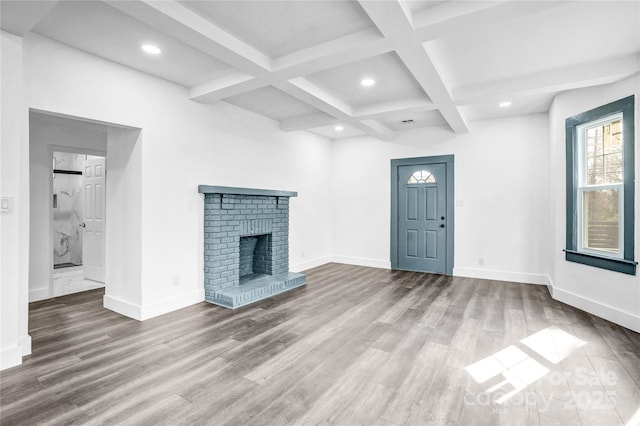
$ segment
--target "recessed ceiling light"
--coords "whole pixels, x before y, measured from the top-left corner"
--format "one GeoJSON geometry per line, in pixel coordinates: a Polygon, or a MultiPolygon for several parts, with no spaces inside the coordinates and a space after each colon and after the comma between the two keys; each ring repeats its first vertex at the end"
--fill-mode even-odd
{"type": "Polygon", "coordinates": [[[340,125],[338,125],[334,127],[334,130],[340,132],[344,130],[344,126],[340,125]]]}
{"type": "Polygon", "coordinates": [[[499,103],[499,107],[503,108],[511,106],[511,101],[504,101],[499,103]]]}
{"type": "Polygon", "coordinates": [[[157,46],[150,44],[143,44],[141,47],[142,50],[147,53],[153,55],[158,55],[162,53],[162,50],[157,46]]]}
{"type": "Polygon", "coordinates": [[[375,80],[371,78],[365,78],[361,80],[360,84],[363,86],[367,87],[372,86],[375,84],[375,80]]]}

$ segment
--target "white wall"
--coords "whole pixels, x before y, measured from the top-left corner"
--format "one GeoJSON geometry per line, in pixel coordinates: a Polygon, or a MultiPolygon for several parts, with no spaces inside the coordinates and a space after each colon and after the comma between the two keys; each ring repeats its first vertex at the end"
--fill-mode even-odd
{"type": "MultiPolygon", "coordinates": [[[[292,270],[323,262],[331,253],[330,197],[329,180],[331,143],[327,139],[304,132],[282,133],[274,121],[255,115],[223,102],[212,105],[204,105],[189,101],[186,88],[132,70],[61,45],[35,35],[25,38],[25,71],[29,88],[28,106],[32,108],[143,129],[135,145],[137,159],[140,163],[140,270],[141,294],[132,288],[110,301],[108,281],[106,303],[133,317],[144,319],[202,300],[203,264],[202,246],[203,226],[203,197],[197,193],[197,184],[272,188],[298,191],[300,196],[291,200],[291,222],[290,237],[292,270]],[[172,276],[178,276],[179,286],[172,286],[172,276]]],[[[135,257],[135,250],[125,241],[120,244],[135,257]]],[[[126,225],[110,221],[109,227],[126,225]]],[[[115,246],[107,244],[107,250],[114,250],[115,246]]],[[[126,212],[130,206],[121,205],[126,212]]]]}
{"type": "Polygon", "coordinates": [[[472,123],[471,133],[456,135],[442,127],[403,132],[392,142],[384,142],[368,137],[333,141],[332,178],[333,200],[336,207],[333,213],[333,251],[338,261],[389,268],[390,250],[390,159],[454,154],[455,158],[455,200],[464,204],[455,206],[455,254],[454,275],[544,284],[548,283],[545,250],[547,246],[548,198],[547,192],[548,158],[548,120],[546,115],[539,114],[472,123]],[[478,264],[478,257],[484,258],[484,266],[478,264]]]}
{"type": "Polygon", "coordinates": [[[553,233],[549,250],[549,268],[553,286],[553,294],[555,298],[629,328],[640,332],[640,275],[633,276],[565,261],[562,250],[565,246],[566,213],[565,136],[565,122],[566,118],[628,96],[635,94],[636,99],[635,112],[635,171],[636,175],[635,196],[635,246],[636,260],[640,249],[640,224],[639,215],[640,186],[639,181],[640,171],[639,124],[638,117],[640,113],[640,76],[635,76],[615,84],[571,91],[558,95],[554,100],[550,113],[550,142],[551,188],[552,206],[551,215],[553,233]]]}
{"type": "Polygon", "coordinates": [[[54,150],[72,152],[107,152],[107,134],[105,126],[95,126],[73,120],[47,116],[42,114],[31,112],[29,116],[29,133],[30,219],[29,268],[29,300],[33,301],[45,299],[53,296],[50,284],[53,271],[53,247],[51,227],[52,212],[51,208],[52,160],[51,155],[54,150]]]}
{"type": "Polygon", "coordinates": [[[23,44],[21,39],[2,31],[0,35],[1,69],[0,93],[1,105],[0,190],[1,197],[11,197],[11,211],[0,215],[0,369],[4,369],[21,363],[21,356],[31,353],[31,342],[27,330],[28,249],[28,216],[29,206],[28,191],[29,179],[27,167],[21,167],[28,159],[28,144],[22,143],[28,139],[27,114],[23,92],[22,69],[23,44]]]}
{"type": "Polygon", "coordinates": [[[106,211],[105,268],[105,280],[106,284],[104,303],[105,307],[135,318],[139,318],[143,303],[142,297],[141,254],[141,225],[142,221],[141,192],[142,161],[141,152],[141,130],[109,127],[107,136],[106,193],[107,206],[106,211]]]}

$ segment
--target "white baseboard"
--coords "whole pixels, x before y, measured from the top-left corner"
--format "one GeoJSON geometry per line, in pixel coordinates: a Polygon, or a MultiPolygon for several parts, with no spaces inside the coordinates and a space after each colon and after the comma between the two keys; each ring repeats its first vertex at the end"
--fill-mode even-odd
{"type": "Polygon", "coordinates": [[[531,273],[504,271],[470,268],[453,268],[453,275],[457,276],[473,278],[494,280],[512,282],[541,285],[549,285],[550,279],[548,275],[531,273]]]}
{"type": "MultiPolygon", "coordinates": [[[[548,285],[550,280],[549,275],[528,273],[520,273],[505,271],[488,270],[484,269],[462,268],[453,268],[453,275],[474,278],[487,279],[522,283],[542,285],[548,285]]],[[[387,269],[391,269],[391,265],[390,261],[377,259],[342,256],[331,256],[325,263],[331,262],[371,267],[387,269]]]]}
{"type": "Polygon", "coordinates": [[[125,316],[141,321],[148,319],[167,313],[204,301],[204,289],[200,290],[167,298],[159,302],[143,305],[134,304],[105,294],[102,305],[106,308],[125,316]]]}
{"type": "Polygon", "coordinates": [[[29,292],[29,302],[33,302],[48,299],[52,297],[50,293],[50,291],[49,287],[42,287],[40,288],[34,289],[30,289],[29,292]]]}
{"type": "Polygon", "coordinates": [[[6,369],[22,364],[22,350],[18,344],[11,346],[7,347],[0,350],[0,370],[6,369]]]}
{"type": "Polygon", "coordinates": [[[141,320],[145,320],[167,313],[189,306],[199,303],[205,300],[204,295],[204,289],[182,294],[164,299],[164,300],[150,304],[146,304],[141,307],[141,320]]]}
{"type": "Polygon", "coordinates": [[[26,356],[31,354],[32,352],[32,341],[31,336],[27,334],[19,339],[18,344],[20,347],[22,356],[26,356]]]}
{"type": "Polygon", "coordinates": [[[306,270],[310,269],[332,262],[332,258],[329,256],[322,257],[307,261],[297,263],[290,266],[290,272],[302,272],[306,270]]]}
{"type": "Polygon", "coordinates": [[[140,305],[134,304],[112,296],[104,294],[103,299],[103,306],[108,309],[125,316],[138,320],[142,320],[142,309],[140,305]]]}
{"type": "MultiPolygon", "coordinates": [[[[549,275],[529,273],[519,273],[506,271],[502,271],[468,268],[453,268],[453,275],[474,278],[486,279],[542,285],[548,285],[550,280],[549,275]]],[[[331,256],[325,263],[331,262],[371,267],[387,269],[391,269],[391,262],[387,260],[342,256],[331,256]]]]}
{"type": "Polygon", "coordinates": [[[377,259],[355,257],[335,256],[331,256],[331,262],[362,266],[378,268],[387,269],[391,269],[391,265],[390,261],[377,259]]]}
{"type": "Polygon", "coordinates": [[[610,306],[562,289],[553,286],[553,292],[552,297],[556,300],[577,308],[632,330],[640,333],[640,316],[629,313],[610,306]]]}

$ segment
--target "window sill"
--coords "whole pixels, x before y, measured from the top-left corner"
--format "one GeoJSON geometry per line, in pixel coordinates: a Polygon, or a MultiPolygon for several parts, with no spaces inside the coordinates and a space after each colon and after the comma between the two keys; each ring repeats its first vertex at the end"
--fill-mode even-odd
{"type": "Polygon", "coordinates": [[[637,262],[623,259],[617,259],[585,253],[567,249],[564,249],[566,262],[567,261],[578,263],[631,275],[636,275],[636,268],[637,262]]]}

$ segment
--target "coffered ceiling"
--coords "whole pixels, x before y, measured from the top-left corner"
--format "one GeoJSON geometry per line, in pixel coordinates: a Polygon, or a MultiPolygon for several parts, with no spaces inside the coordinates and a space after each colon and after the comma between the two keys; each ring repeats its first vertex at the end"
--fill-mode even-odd
{"type": "Polygon", "coordinates": [[[640,1],[626,1],[415,1],[389,0],[367,1],[150,1],[146,0],[78,1],[1,1],[1,29],[20,35],[33,33],[187,87],[188,98],[200,103],[227,102],[278,121],[283,131],[308,130],[333,139],[366,134],[382,139],[392,139],[397,132],[418,127],[448,126],[453,133],[469,132],[474,120],[547,111],[554,95],[565,90],[614,82],[640,71],[640,1]],[[153,57],[139,49],[145,42],[159,47],[163,53],[153,57]],[[373,79],[374,85],[363,86],[362,79],[373,79]],[[507,100],[512,104],[506,108],[498,105],[507,100]]]}

